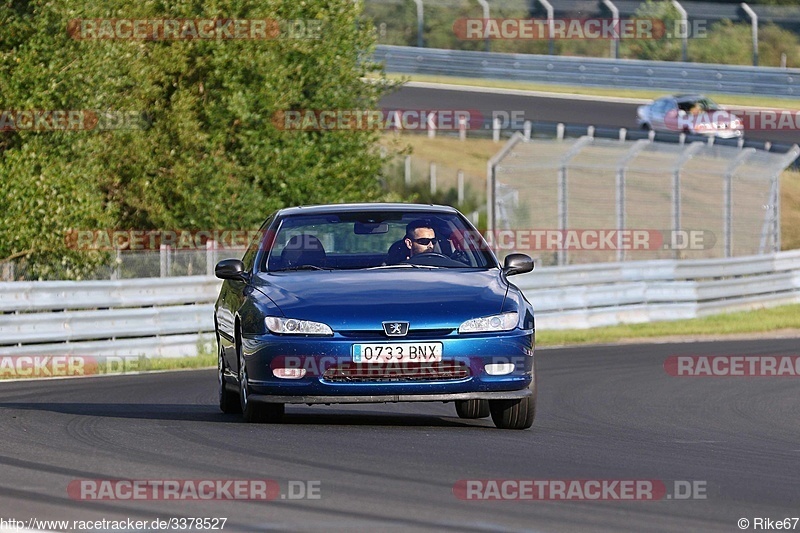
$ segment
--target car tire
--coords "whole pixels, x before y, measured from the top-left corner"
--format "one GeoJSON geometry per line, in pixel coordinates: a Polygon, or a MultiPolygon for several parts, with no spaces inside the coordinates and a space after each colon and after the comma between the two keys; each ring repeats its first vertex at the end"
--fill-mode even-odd
{"type": "Polygon", "coordinates": [[[285,408],[284,404],[269,404],[253,401],[249,399],[249,388],[247,384],[247,371],[245,361],[240,348],[236,348],[239,353],[239,396],[241,411],[245,422],[252,423],[276,423],[280,421],[284,413],[285,408]]]}
{"type": "Polygon", "coordinates": [[[473,399],[471,400],[459,400],[455,401],[456,411],[459,417],[465,419],[476,419],[488,417],[490,414],[489,400],[473,399]]]}
{"type": "Polygon", "coordinates": [[[492,419],[496,427],[502,429],[526,429],[532,426],[535,416],[536,401],[535,396],[529,396],[525,398],[510,400],[489,400],[489,406],[492,419]]]}
{"type": "Polygon", "coordinates": [[[231,414],[241,413],[241,405],[238,394],[229,389],[225,381],[225,372],[226,368],[222,354],[222,349],[218,341],[219,350],[218,353],[218,384],[219,406],[222,413],[231,414]]]}

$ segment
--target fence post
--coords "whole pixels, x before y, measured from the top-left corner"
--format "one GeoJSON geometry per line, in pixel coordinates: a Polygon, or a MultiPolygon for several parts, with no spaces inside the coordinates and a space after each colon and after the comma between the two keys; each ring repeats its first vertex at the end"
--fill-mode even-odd
{"type": "Polygon", "coordinates": [[[423,35],[424,29],[424,17],[423,0],[414,0],[417,8],[417,47],[422,48],[424,47],[424,39],[423,35]]]}
{"type": "Polygon", "coordinates": [[[458,170],[457,175],[457,184],[458,198],[457,202],[460,207],[464,202],[464,170],[458,170]]]}
{"type": "MultiPolygon", "coordinates": [[[[672,170],[673,177],[672,182],[672,217],[673,241],[677,238],[681,229],[682,208],[681,197],[681,170],[683,165],[698,151],[703,147],[703,143],[699,141],[692,143],[681,153],[672,170]]],[[[680,255],[678,246],[676,246],[674,252],[674,258],[678,259],[680,255]]]]}
{"type": "Polygon", "coordinates": [[[526,120],[523,125],[523,132],[524,140],[526,141],[530,141],[532,129],[532,125],[530,120],[526,120]]]}
{"type": "MultiPolygon", "coordinates": [[[[558,228],[564,237],[567,234],[563,233],[568,229],[568,195],[567,168],[570,160],[578,154],[582,150],[584,146],[591,143],[594,140],[588,136],[583,136],[575,142],[565,154],[561,158],[559,165],[557,190],[558,188],[558,228]]],[[[568,258],[567,250],[564,244],[564,240],[562,237],[562,245],[557,252],[558,265],[562,266],[567,264],[568,258]]]]}
{"type": "Polygon", "coordinates": [[[216,245],[215,241],[210,239],[206,241],[206,266],[207,264],[206,274],[209,276],[214,276],[215,270],[215,249],[216,245]]]}
{"type": "Polygon", "coordinates": [[[625,251],[622,246],[623,239],[622,232],[626,226],[626,199],[625,195],[626,189],[626,168],[630,161],[643,149],[649,144],[649,141],[641,139],[635,142],[622,158],[618,161],[616,177],[616,202],[617,228],[617,251],[616,253],[617,261],[621,261],[625,260],[625,251]]]}
{"type": "MultiPolygon", "coordinates": [[[[557,178],[558,182],[557,186],[558,194],[557,200],[558,204],[558,228],[564,236],[568,224],[567,169],[565,164],[559,167],[557,178]]],[[[561,266],[565,265],[567,260],[565,247],[561,246],[557,251],[557,264],[561,266]]]]}
{"type": "Polygon", "coordinates": [[[110,278],[112,280],[118,280],[120,276],[120,268],[122,260],[121,257],[121,251],[117,246],[115,249],[115,258],[114,267],[112,270],[110,278]]]}
{"type": "Polygon", "coordinates": [[[3,281],[14,281],[15,273],[15,266],[13,262],[9,261],[3,263],[2,272],[2,277],[3,281]]]}
{"type": "Polygon", "coordinates": [[[736,171],[750,156],[756,152],[754,148],[748,148],[738,154],[726,169],[724,176],[723,191],[723,228],[724,256],[727,258],[732,256],[732,219],[733,215],[732,208],[732,179],[736,171]]]}
{"type": "Polygon", "coordinates": [[[753,66],[758,66],[759,59],[758,54],[758,17],[757,15],[748,4],[743,2],[740,5],[750,18],[752,27],[752,38],[753,60],[753,66]]]}
{"type": "Polygon", "coordinates": [[[404,164],[404,181],[406,187],[410,187],[411,183],[411,156],[406,154],[404,164]]]}
{"type": "Polygon", "coordinates": [[[160,253],[160,277],[169,277],[171,270],[171,245],[161,244],[159,249],[160,253]]]}
{"type": "Polygon", "coordinates": [[[436,163],[431,161],[430,166],[430,191],[432,195],[436,194],[437,190],[436,167],[436,163]]]}

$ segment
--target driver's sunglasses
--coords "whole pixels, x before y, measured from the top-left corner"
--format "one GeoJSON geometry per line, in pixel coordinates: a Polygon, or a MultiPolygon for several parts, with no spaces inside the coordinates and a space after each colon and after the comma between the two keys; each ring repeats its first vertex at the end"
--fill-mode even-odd
{"type": "Polygon", "coordinates": [[[427,246],[431,244],[431,243],[435,241],[435,238],[420,238],[418,239],[412,239],[413,241],[414,242],[418,244],[423,246],[427,246]]]}

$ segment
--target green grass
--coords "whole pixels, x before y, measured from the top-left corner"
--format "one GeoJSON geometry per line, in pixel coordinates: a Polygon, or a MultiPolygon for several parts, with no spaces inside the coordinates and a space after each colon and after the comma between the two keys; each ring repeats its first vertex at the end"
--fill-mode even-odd
{"type": "Polygon", "coordinates": [[[145,371],[152,371],[175,370],[217,367],[217,354],[201,354],[195,357],[173,358],[160,358],[150,359],[145,371]]]}
{"type": "Polygon", "coordinates": [[[665,340],[680,337],[710,336],[715,337],[730,335],[763,334],[768,336],[782,330],[800,330],[800,304],[751,311],[720,314],[702,318],[642,324],[621,325],[580,330],[568,330],[554,331],[538,330],[536,336],[537,346],[554,346],[584,344],[597,344],[614,343],[633,339],[650,340],[661,338],[665,340]]]}
{"type": "MultiPolygon", "coordinates": [[[[537,91],[555,93],[565,93],[598,96],[621,97],[643,99],[653,99],[667,94],[671,91],[637,89],[580,87],[528,82],[481,79],[444,76],[387,74],[388,78],[395,81],[409,81],[435,83],[442,83],[469,86],[537,91]]],[[[796,109],[800,106],[800,98],[779,98],[773,97],[704,93],[721,104],[731,106],[739,105],[744,106],[783,108],[796,109]]]]}

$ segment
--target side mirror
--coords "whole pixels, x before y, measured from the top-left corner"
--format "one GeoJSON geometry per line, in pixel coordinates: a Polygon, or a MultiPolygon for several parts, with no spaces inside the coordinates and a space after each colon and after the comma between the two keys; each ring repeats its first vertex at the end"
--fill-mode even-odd
{"type": "Polygon", "coordinates": [[[249,274],[245,271],[243,262],[238,259],[225,259],[216,264],[215,271],[216,277],[226,280],[230,280],[249,281],[249,274]]]}
{"type": "Polygon", "coordinates": [[[503,271],[507,276],[529,272],[534,269],[534,265],[533,261],[529,256],[524,254],[515,253],[507,255],[504,261],[503,271]]]}

